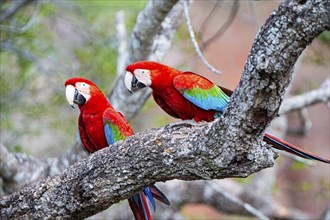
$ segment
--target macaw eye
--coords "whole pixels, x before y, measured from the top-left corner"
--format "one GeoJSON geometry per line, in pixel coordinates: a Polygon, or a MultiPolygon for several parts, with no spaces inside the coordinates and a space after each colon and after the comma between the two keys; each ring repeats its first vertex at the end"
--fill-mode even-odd
{"type": "Polygon", "coordinates": [[[87,85],[84,83],[81,85],[84,87],[87,85]]]}
{"type": "Polygon", "coordinates": [[[143,74],[146,72],[143,70],[140,72],[143,74]]]}

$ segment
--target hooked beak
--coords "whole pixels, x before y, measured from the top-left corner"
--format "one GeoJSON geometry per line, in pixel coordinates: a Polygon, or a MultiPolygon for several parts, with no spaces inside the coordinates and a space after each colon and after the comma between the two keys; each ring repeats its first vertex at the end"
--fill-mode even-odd
{"type": "Polygon", "coordinates": [[[124,84],[127,90],[131,93],[132,93],[132,83],[131,83],[133,78],[133,74],[132,73],[127,71],[124,79],[124,84]]]}
{"type": "Polygon", "coordinates": [[[131,94],[134,89],[140,89],[146,87],[146,85],[138,80],[131,72],[126,72],[125,78],[124,81],[125,86],[131,94]]]}
{"type": "Polygon", "coordinates": [[[67,85],[66,88],[66,98],[71,107],[74,108],[74,106],[73,104],[81,105],[85,103],[86,102],[86,98],[81,94],[79,92],[75,87],[71,85],[67,85]]]}

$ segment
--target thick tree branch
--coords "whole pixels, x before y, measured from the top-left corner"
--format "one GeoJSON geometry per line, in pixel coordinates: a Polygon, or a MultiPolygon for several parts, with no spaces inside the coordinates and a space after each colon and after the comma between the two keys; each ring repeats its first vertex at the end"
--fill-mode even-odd
{"type": "Polygon", "coordinates": [[[239,84],[233,95],[224,115],[224,120],[231,120],[230,130],[235,130],[239,131],[234,138],[250,136],[250,134],[259,134],[262,136],[264,132],[264,127],[269,125],[270,121],[276,116],[286,88],[290,82],[292,77],[293,66],[301,53],[312,41],[317,36],[324,30],[329,30],[330,26],[330,2],[319,0],[309,0],[301,4],[295,1],[286,1],[280,4],[279,8],[269,17],[259,32],[254,42],[245,66],[244,71],[239,84]]]}
{"type": "Polygon", "coordinates": [[[173,7],[179,0],[159,0],[157,1],[149,1],[147,5],[143,11],[138,15],[137,19],[136,24],[133,30],[131,39],[132,43],[130,45],[130,51],[128,63],[131,63],[140,60],[145,60],[149,58],[151,51],[154,39],[157,33],[161,26],[161,24],[164,20],[173,7]]]}
{"type": "Polygon", "coordinates": [[[274,163],[273,151],[254,143],[250,143],[251,152],[246,152],[243,146],[228,149],[225,143],[229,141],[220,134],[226,129],[224,124],[218,136],[214,134],[215,128],[219,122],[205,123],[180,122],[157,129],[151,129],[136,135],[97,152],[70,167],[62,173],[46,179],[34,186],[26,188],[0,200],[1,217],[7,218],[47,218],[68,217],[81,219],[92,215],[121,200],[126,199],[143,187],[158,181],[166,181],[172,179],[192,180],[201,179],[210,179],[230,177],[245,177],[274,163]]]}

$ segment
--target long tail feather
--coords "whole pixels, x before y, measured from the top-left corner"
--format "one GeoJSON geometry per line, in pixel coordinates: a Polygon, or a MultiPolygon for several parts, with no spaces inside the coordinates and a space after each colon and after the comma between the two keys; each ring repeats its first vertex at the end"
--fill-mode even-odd
{"type": "Polygon", "coordinates": [[[153,197],[163,203],[167,205],[170,205],[170,203],[166,196],[154,185],[153,185],[149,186],[149,187],[153,197]]]}
{"type": "Polygon", "coordinates": [[[147,202],[146,197],[142,191],[139,192],[139,193],[128,199],[129,204],[132,211],[136,220],[152,220],[149,207],[147,202]]]}
{"type": "Polygon", "coordinates": [[[303,158],[316,160],[322,162],[330,164],[330,160],[314,154],[306,150],[300,148],[296,146],[278,138],[268,133],[266,133],[264,137],[264,141],[271,145],[275,148],[281,150],[283,150],[301,157],[303,158]]]}
{"type": "Polygon", "coordinates": [[[146,197],[148,198],[150,203],[153,208],[154,212],[156,210],[156,206],[154,198],[150,189],[150,187],[146,187],[143,191],[146,197]]]}
{"type": "MultiPolygon", "coordinates": [[[[296,146],[278,138],[268,133],[266,133],[264,137],[264,141],[273,146],[274,148],[288,152],[306,159],[311,159],[330,164],[330,160],[314,154],[310,152],[300,148],[296,146]]],[[[226,95],[230,97],[232,95],[233,91],[230,90],[220,86],[217,87],[219,87],[223,90],[226,95]]]]}

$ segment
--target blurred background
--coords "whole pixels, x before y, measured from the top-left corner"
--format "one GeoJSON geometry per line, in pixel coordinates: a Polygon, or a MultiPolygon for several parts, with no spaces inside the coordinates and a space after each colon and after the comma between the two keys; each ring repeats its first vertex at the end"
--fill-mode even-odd
{"type": "MultiPolygon", "coordinates": [[[[68,77],[79,76],[91,79],[108,95],[115,82],[116,74],[117,45],[115,23],[115,14],[119,11],[125,11],[127,34],[128,38],[136,21],[136,16],[144,7],[147,1],[95,1],[39,1],[27,5],[7,19],[1,18],[0,62],[1,86],[0,108],[1,122],[0,132],[1,141],[10,151],[21,152],[40,158],[53,157],[61,154],[72,145],[77,129],[78,110],[71,109],[64,97],[64,82],[68,77]]],[[[162,62],[180,69],[193,71],[205,76],[220,85],[234,90],[238,83],[247,57],[255,36],[260,28],[272,11],[278,7],[279,1],[240,1],[238,6],[236,1],[194,1],[191,6],[190,13],[195,33],[206,58],[210,63],[222,72],[220,76],[213,73],[204,66],[197,56],[191,43],[185,22],[181,26],[176,34],[171,48],[164,58],[162,62]]],[[[273,191],[274,198],[283,205],[306,211],[317,216],[324,211],[330,199],[330,166],[317,163],[307,165],[281,155],[277,162],[278,175],[273,191]]],[[[330,158],[329,145],[330,126],[329,107],[323,103],[307,108],[308,129],[301,132],[299,117],[299,113],[289,113],[288,118],[288,133],[285,140],[325,157],[330,158]]],[[[289,96],[300,94],[319,87],[330,74],[330,32],[323,32],[304,52],[295,69],[295,75],[289,96]]],[[[134,131],[138,132],[149,128],[163,126],[175,120],[162,111],[150,98],[139,114],[131,121],[134,131]]],[[[206,219],[231,218],[210,207],[203,205],[188,205],[181,211],[184,216],[191,219],[206,219]]],[[[12,1],[1,1],[1,11],[11,6],[12,1]]],[[[253,174],[250,178],[234,180],[245,185],[254,178],[253,174]]]]}

